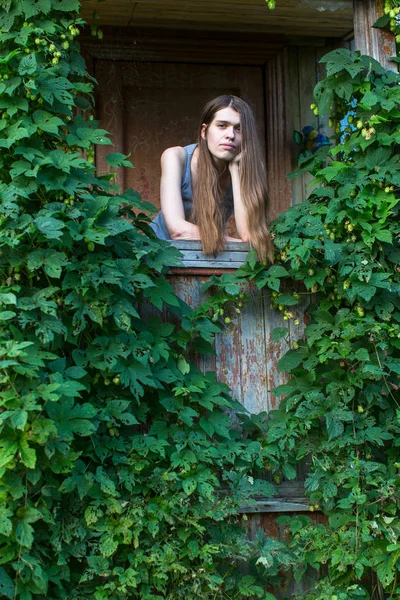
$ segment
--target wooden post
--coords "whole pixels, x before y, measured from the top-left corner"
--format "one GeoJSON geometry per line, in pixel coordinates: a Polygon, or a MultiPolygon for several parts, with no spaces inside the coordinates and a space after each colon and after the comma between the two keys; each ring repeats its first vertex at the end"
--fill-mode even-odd
{"type": "Polygon", "coordinates": [[[380,62],[384,68],[395,71],[397,71],[397,64],[389,59],[396,55],[396,49],[394,35],[390,32],[372,27],[376,20],[384,14],[384,0],[353,0],[353,10],[355,49],[360,51],[363,54],[371,56],[380,62]]]}
{"type": "Polygon", "coordinates": [[[269,204],[268,219],[272,221],[291,206],[292,200],[292,192],[291,185],[286,176],[292,169],[290,150],[292,143],[292,134],[289,109],[289,88],[287,58],[286,51],[284,50],[275,54],[266,64],[266,135],[267,175],[269,204]]]}

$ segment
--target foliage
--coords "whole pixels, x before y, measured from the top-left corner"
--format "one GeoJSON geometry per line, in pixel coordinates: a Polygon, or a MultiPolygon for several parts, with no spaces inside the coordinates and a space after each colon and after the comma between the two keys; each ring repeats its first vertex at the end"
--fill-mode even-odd
{"type": "MultiPolygon", "coordinates": [[[[306,160],[320,148],[323,146],[330,146],[332,143],[327,136],[322,133],[318,133],[318,131],[311,126],[309,125],[303,127],[301,132],[295,130],[293,136],[295,142],[300,148],[297,161],[306,160]]],[[[311,108],[315,107],[316,105],[312,103],[311,108]]]]}
{"type": "MultiPolygon", "coordinates": [[[[255,495],[273,495],[273,486],[250,475],[255,468],[261,468],[261,443],[251,436],[252,428],[260,438],[260,429],[230,397],[226,386],[201,373],[183,357],[189,351],[208,352],[213,334],[221,328],[205,311],[195,313],[176,297],[164,275],[165,263],[179,262],[173,247],[152,237],[141,196],[131,190],[120,195],[113,181],[116,167],[130,165],[128,157],[116,152],[108,156],[111,174],[98,177],[93,166],[95,145],[112,143],[91,116],[93,83],[87,75],[76,39],[81,24],[78,0],[3,1],[0,16],[1,33],[0,86],[0,220],[0,303],[1,392],[0,397],[0,592],[6,598],[30,599],[92,598],[98,600],[174,598],[199,599],[222,597],[272,598],[260,585],[266,572],[276,577],[282,563],[270,557],[283,545],[258,535],[253,542],[245,538],[237,508],[251,504],[255,495]],[[160,318],[168,308],[170,323],[160,318]],[[248,562],[247,572],[237,566],[248,562]]],[[[281,556],[289,564],[291,553],[282,547],[281,556]]]]}
{"type": "Polygon", "coordinates": [[[314,176],[312,193],[305,202],[290,209],[274,222],[275,244],[279,252],[276,264],[268,269],[250,263],[238,271],[235,281],[249,277],[259,286],[272,289],[272,302],[290,320],[290,306],[310,295],[309,320],[303,342],[296,342],[279,363],[280,370],[292,373],[289,382],[275,390],[284,396],[279,409],[272,414],[263,449],[265,459],[279,473],[284,467],[287,478],[299,462],[307,462],[308,474],[305,484],[311,511],[322,511],[327,520],[319,523],[305,516],[281,517],[279,522],[287,528],[290,547],[296,557],[295,574],[300,579],[310,567],[320,572],[317,586],[304,597],[308,600],[382,598],[398,598],[400,594],[400,464],[399,457],[400,415],[400,246],[399,192],[400,186],[399,126],[400,122],[400,77],[394,72],[386,71],[372,58],[339,48],[321,59],[327,66],[327,77],[315,88],[315,101],[320,113],[328,113],[333,121],[340,122],[347,114],[349,125],[338,144],[331,148],[325,146],[301,160],[300,169],[294,173],[309,172],[314,176]]]}
{"type": "Polygon", "coordinates": [[[324,57],[329,76],[315,88],[315,109],[338,123],[346,113],[351,116],[345,136],[331,150],[327,144],[303,156],[298,172],[312,172],[316,186],[309,199],[280,217],[273,226],[278,259],[268,268],[257,263],[254,252],[239,272],[210,280],[216,292],[195,312],[178,299],[164,276],[165,262],[180,261],[170,246],[153,238],[140,196],[130,190],[121,195],[112,180],[117,166],[129,166],[129,157],[114,152],[108,158],[111,174],[99,178],[93,167],[95,144],[110,144],[107,134],[91,116],[93,83],[88,76],[75,39],[81,25],[78,0],[6,0],[1,8],[0,109],[0,211],[1,287],[0,338],[2,379],[0,423],[0,592],[7,598],[144,599],[273,598],[264,585],[279,581],[283,570],[291,566],[299,579],[309,567],[320,572],[319,582],[306,599],[356,600],[399,596],[399,464],[398,460],[400,348],[399,263],[399,79],[370,58],[339,49],[324,57]],[[266,427],[261,418],[249,417],[229,395],[229,390],[186,360],[189,353],[210,351],[213,335],[220,330],[229,304],[240,311],[240,282],[249,279],[270,291],[273,305],[290,321],[291,307],[309,295],[312,300],[304,342],[296,342],[280,363],[280,369],[291,373],[291,380],[279,390],[285,397],[266,427]],[[256,494],[273,495],[272,485],[257,479],[253,471],[272,467],[276,476],[294,477],[296,464],[305,461],[310,465],[306,485],[312,511],[322,510],[327,519],[318,524],[305,516],[280,518],[288,533],[287,544],[258,535],[253,541],[245,538],[238,513],[239,506],[251,504],[256,494]],[[161,317],[168,308],[170,323],[161,317]]]}
{"type": "Polygon", "coordinates": [[[400,9],[398,0],[385,0],[384,5],[384,14],[378,19],[374,25],[374,27],[381,28],[388,28],[395,36],[396,43],[399,44],[400,42],[400,9]]]}

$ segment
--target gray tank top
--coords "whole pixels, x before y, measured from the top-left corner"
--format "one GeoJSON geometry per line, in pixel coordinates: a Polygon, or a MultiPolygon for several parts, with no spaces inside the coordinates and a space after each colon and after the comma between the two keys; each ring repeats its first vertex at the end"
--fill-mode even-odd
{"type": "MultiPolygon", "coordinates": [[[[191,180],[191,162],[193,153],[197,146],[197,144],[192,144],[184,147],[185,153],[185,160],[181,183],[181,191],[183,203],[185,218],[187,221],[189,219],[192,208],[193,200],[193,196],[191,180]]],[[[159,239],[167,240],[171,239],[164,220],[161,210],[150,224],[150,226],[154,231],[159,239]]],[[[223,203],[224,204],[225,220],[224,218],[225,223],[233,213],[233,196],[232,185],[230,184],[226,192],[223,203]]]]}

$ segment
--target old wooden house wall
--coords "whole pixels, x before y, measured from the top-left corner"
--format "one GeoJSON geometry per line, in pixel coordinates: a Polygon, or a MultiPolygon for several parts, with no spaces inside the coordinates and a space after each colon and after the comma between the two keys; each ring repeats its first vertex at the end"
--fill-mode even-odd
{"type": "MultiPolygon", "coordinates": [[[[114,43],[102,47],[86,46],[99,84],[97,91],[98,114],[104,128],[111,132],[116,151],[131,153],[136,169],[118,174],[119,182],[123,188],[130,186],[140,191],[146,200],[158,207],[159,157],[165,146],[192,142],[200,105],[207,99],[225,91],[241,94],[253,107],[257,115],[264,148],[268,176],[271,219],[307,197],[306,176],[289,183],[285,175],[295,168],[298,149],[293,142],[293,130],[312,125],[328,134],[327,124],[316,119],[310,108],[313,98],[313,88],[323,74],[318,59],[334,47],[333,41],[321,39],[290,46],[279,40],[272,40],[261,50],[248,43],[239,64],[226,63],[231,55],[224,44],[224,55],[210,47],[201,54],[192,51],[185,54],[186,63],[179,60],[184,42],[169,39],[170,62],[159,60],[163,52],[155,47],[142,48],[142,61],[133,47],[127,52],[114,43]],[[177,140],[176,133],[183,139],[177,140]]],[[[286,378],[277,368],[278,360],[304,332],[304,313],[308,300],[307,295],[301,306],[292,308],[293,316],[301,321],[299,326],[294,325],[294,320],[285,321],[280,312],[271,309],[269,292],[259,290],[248,282],[242,290],[249,298],[238,314],[233,307],[225,314],[232,320],[215,339],[215,354],[197,357],[198,366],[202,369],[215,371],[219,380],[226,382],[231,388],[234,396],[253,414],[276,408],[278,400],[272,390],[286,378]],[[273,341],[273,330],[279,327],[288,327],[288,332],[284,339],[273,341]]],[[[280,495],[272,499],[259,499],[256,507],[243,507],[244,524],[251,537],[260,527],[275,538],[285,535],[275,522],[280,513],[307,512],[308,504],[304,497],[304,473],[299,469],[297,482],[283,482],[278,488],[280,495]]],[[[212,289],[204,292],[202,286],[212,272],[224,272],[220,258],[216,261],[202,262],[203,271],[190,268],[180,272],[171,272],[169,278],[178,296],[194,308],[212,294],[212,289]]],[[[288,578],[282,580],[281,589],[273,590],[278,598],[305,593],[311,583],[306,579],[298,583],[288,578]]],[[[96,163],[101,173],[108,169],[105,156],[109,151],[107,147],[98,149],[96,163]]],[[[204,259],[199,249],[189,243],[186,257],[204,259]]],[[[232,248],[226,253],[231,257],[236,253],[232,248]]]]}
{"type": "MultiPolygon", "coordinates": [[[[260,137],[265,147],[270,199],[270,217],[275,218],[292,204],[300,202],[306,197],[306,176],[290,184],[285,175],[296,166],[297,149],[293,140],[293,131],[306,125],[321,126],[309,107],[313,99],[313,88],[322,75],[318,59],[333,47],[329,41],[320,40],[311,44],[283,47],[278,41],[266,59],[260,50],[258,64],[225,65],[212,63],[208,53],[209,63],[199,63],[197,55],[193,63],[173,62],[163,63],[157,55],[151,60],[133,60],[134,54],[122,60],[104,54],[94,58],[94,72],[99,82],[97,104],[101,125],[111,132],[116,151],[130,153],[136,169],[119,172],[118,181],[122,188],[131,187],[141,193],[145,200],[159,206],[158,190],[160,173],[159,158],[165,147],[193,142],[199,111],[205,100],[225,91],[242,95],[252,106],[257,116],[260,137]]],[[[277,363],[295,339],[302,335],[303,325],[295,326],[292,321],[284,321],[280,313],[270,308],[270,296],[249,285],[244,291],[250,299],[239,313],[230,314],[231,321],[222,333],[217,336],[215,357],[204,359],[203,367],[215,370],[218,377],[232,388],[234,396],[251,412],[269,411],[276,406],[276,398],[271,390],[282,382],[283,375],[278,371],[277,363]],[[273,341],[273,329],[288,326],[288,336],[280,341],[273,341]]],[[[202,293],[202,285],[208,277],[182,273],[170,277],[176,291],[189,305],[198,306],[211,292],[202,293]]],[[[108,169],[105,156],[110,150],[106,147],[100,147],[95,161],[101,173],[108,169]]],[[[291,311],[303,323],[302,308],[291,311]]],[[[258,60],[253,49],[248,63],[258,60]]],[[[220,266],[213,260],[208,267],[220,266]]]]}

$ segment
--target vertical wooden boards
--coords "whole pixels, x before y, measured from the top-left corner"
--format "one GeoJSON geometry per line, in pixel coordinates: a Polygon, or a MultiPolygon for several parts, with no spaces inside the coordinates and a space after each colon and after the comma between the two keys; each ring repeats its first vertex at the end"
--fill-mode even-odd
{"type": "MultiPolygon", "coordinates": [[[[296,130],[301,132],[304,126],[311,126],[328,137],[334,133],[333,127],[329,127],[327,116],[315,116],[310,107],[314,100],[313,92],[316,84],[325,76],[324,66],[319,64],[321,57],[340,45],[330,40],[326,40],[324,45],[314,46],[288,46],[287,51],[289,88],[288,93],[290,110],[291,126],[292,131],[296,130]]],[[[311,192],[310,184],[312,179],[310,175],[304,174],[292,179],[292,204],[296,204],[305,200],[311,192]]],[[[297,156],[300,148],[292,140],[291,147],[292,170],[297,169],[297,156]]]]}
{"type": "MultiPolygon", "coordinates": [[[[265,133],[263,71],[262,66],[192,64],[188,63],[141,62],[99,59],[95,61],[95,74],[98,81],[98,114],[102,127],[111,132],[116,147],[112,150],[131,155],[130,159],[134,165],[135,169],[119,169],[124,175],[121,188],[131,187],[140,193],[144,200],[159,208],[160,156],[167,147],[195,143],[198,131],[200,114],[205,102],[222,94],[232,94],[239,95],[250,104],[254,111],[264,154],[264,137],[265,133]]],[[[101,174],[108,169],[104,156],[110,152],[109,147],[99,146],[95,161],[101,174]]]]}
{"type": "MultiPolygon", "coordinates": [[[[289,85],[289,91],[288,89],[289,99],[290,120],[291,136],[293,136],[295,130],[300,131],[303,126],[301,121],[299,97],[300,98],[299,66],[298,47],[292,46],[287,48],[288,75],[289,85]]],[[[292,206],[302,202],[304,198],[304,188],[302,176],[299,176],[291,181],[292,189],[292,206]]],[[[291,170],[295,170],[297,166],[297,156],[299,149],[294,142],[293,137],[291,137],[290,150],[291,166],[291,170]]]]}
{"type": "MultiPolygon", "coordinates": [[[[317,59],[315,47],[294,46],[287,49],[288,55],[288,66],[290,86],[289,89],[289,99],[292,131],[296,130],[301,132],[303,127],[310,125],[318,130],[318,117],[315,117],[309,106],[314,102],[313,93],[314,88],[317,82],[317,59]]],[[[309,193],[307,186],[310,180],[310,176],[306,174],[299,176],[292,181],[292,204],[296,204],[301,202],[306,199],[309,193]]],[[[293,141],[292,144],[292,169],[297,169],[297,155],[300,149],[293,141]]]]}
{"type": "MultiPolygon", "coordinates": [[[[198,277],[177,275],[169,276],[169,280],[174,289],[175,294],[187,304],[193,308],[197,308],[205,299],[204,294],[202,291],[202,285],[207,281],[208,277],[198,277]]],[[[213,371],[214,373],[217,369],[216,360],[216,356],[212,354],[203,355],[197,354],[190,357],[195,363],[198,368],[204,373],[208,371],[213,371]]],[[[167,320],[173,320],[166,310],[165,316],[167,320]]]]}
{"type": "Polygon", "coordinates": [[[398,71],[397,64],[392,62],[390,58],[396,55],[395,39],[392,33],[372,27],[376,20],[384,14],[384,0],[353,0],[353,10],[355,49],[360,50],[361,54],[365,54],[371,56],[377,60],[387,69],[398,71]]]}
{"type": "MultiPolygon", "coordinates": [[[[106,160],[106,155],[115,152],[119,152],[124,153],[125,147],[125,138],[124,131],[125,127],[123,111],[123,100],[121,87],[119,84],[121,77],[121,64],[117,61],[113,61],[106,65],[100,61],[94,61],[95,76],[98,82],[96,89],[96,117],[101,121],[101,127],[110,133],[113,146],[96,146],[96,166],[99,175],[103,175],[109,172],[110,168],[106,160]]],[[[126,169],[119,168],[116,172],[116,184],[120,186],[121,190],[125,192],[125,175],[126,169]]]]}
{"type": "MultiPolygon", "coordinates": [[[[314,103],[314,90],[315,86],[318,81],[316,47],[298,47],[299,85],[300,118],[303,127],[309,125],[318,131],[319,125],[319,117],[314,115],[310,107],[311,104],[314,103]]],[[[311,174],[302,175],[303,185],[303,199],[307,198],[311,190],[309,186],[312,179],[311,174]]]]}
{"type": "Polygon", "coordinates": [[[240,317],[241,349],[242,353],[241,361],[242,381],[242,401],[250,413],[259,413],[270,409],[268,382],[268,367],[266,357],[266,345],[265,334],[266,330],[265,317],[265,299],[262,291],[257,290],[255,286],[248,285],[246,292],[250,299],[243,307],[240,317]]]}
{"type": "MultiPolygon", "coordinates": [[[[294,326],[291,321],[285,321],[280,312],[270,307],[269,293],[263,290],[259,291],[252,283],[242,284],[242,291],[249,298],[237,313],[236,306],[227,307],[224,316],[229,318],[230,322],[224,325],[223,331],[215,336],[215,355],[199,356],[194,357],[197,365],[204,371],[216,371],[217,379],[226,383],[232,390],[233,396],[243,404],[250,413],[268,412],[277,406],[277,399],[271,390],[286,380],[286,374],[280,372],[277,367],[278,361],[303,333],[303,319],[306,302],[292,310],[294,317],[300,320],[300,326],[294,326]],[[288,329],[285,337],[274,342],[273,332],[276,327],[288,329]]],[[[183,273],[170,275],[169,279],[177,295],[195,309],[213,293],[212,287],[204,292],[201,287],[208,278],[203,275],[187,274],[183,273]]]]}
{"type": "Polygon", "coordinates": [[[270,59],[266,65],[266,144],[269,209],[268,219],[273,220],[291,206],[291,186],[286,176],[291,170],[291,161],[289,149],[291,144],[291,128],[289,108],[289,90],[287,59],[286,52],[283,50],[276,53],[274,57],[270,59]]]}

